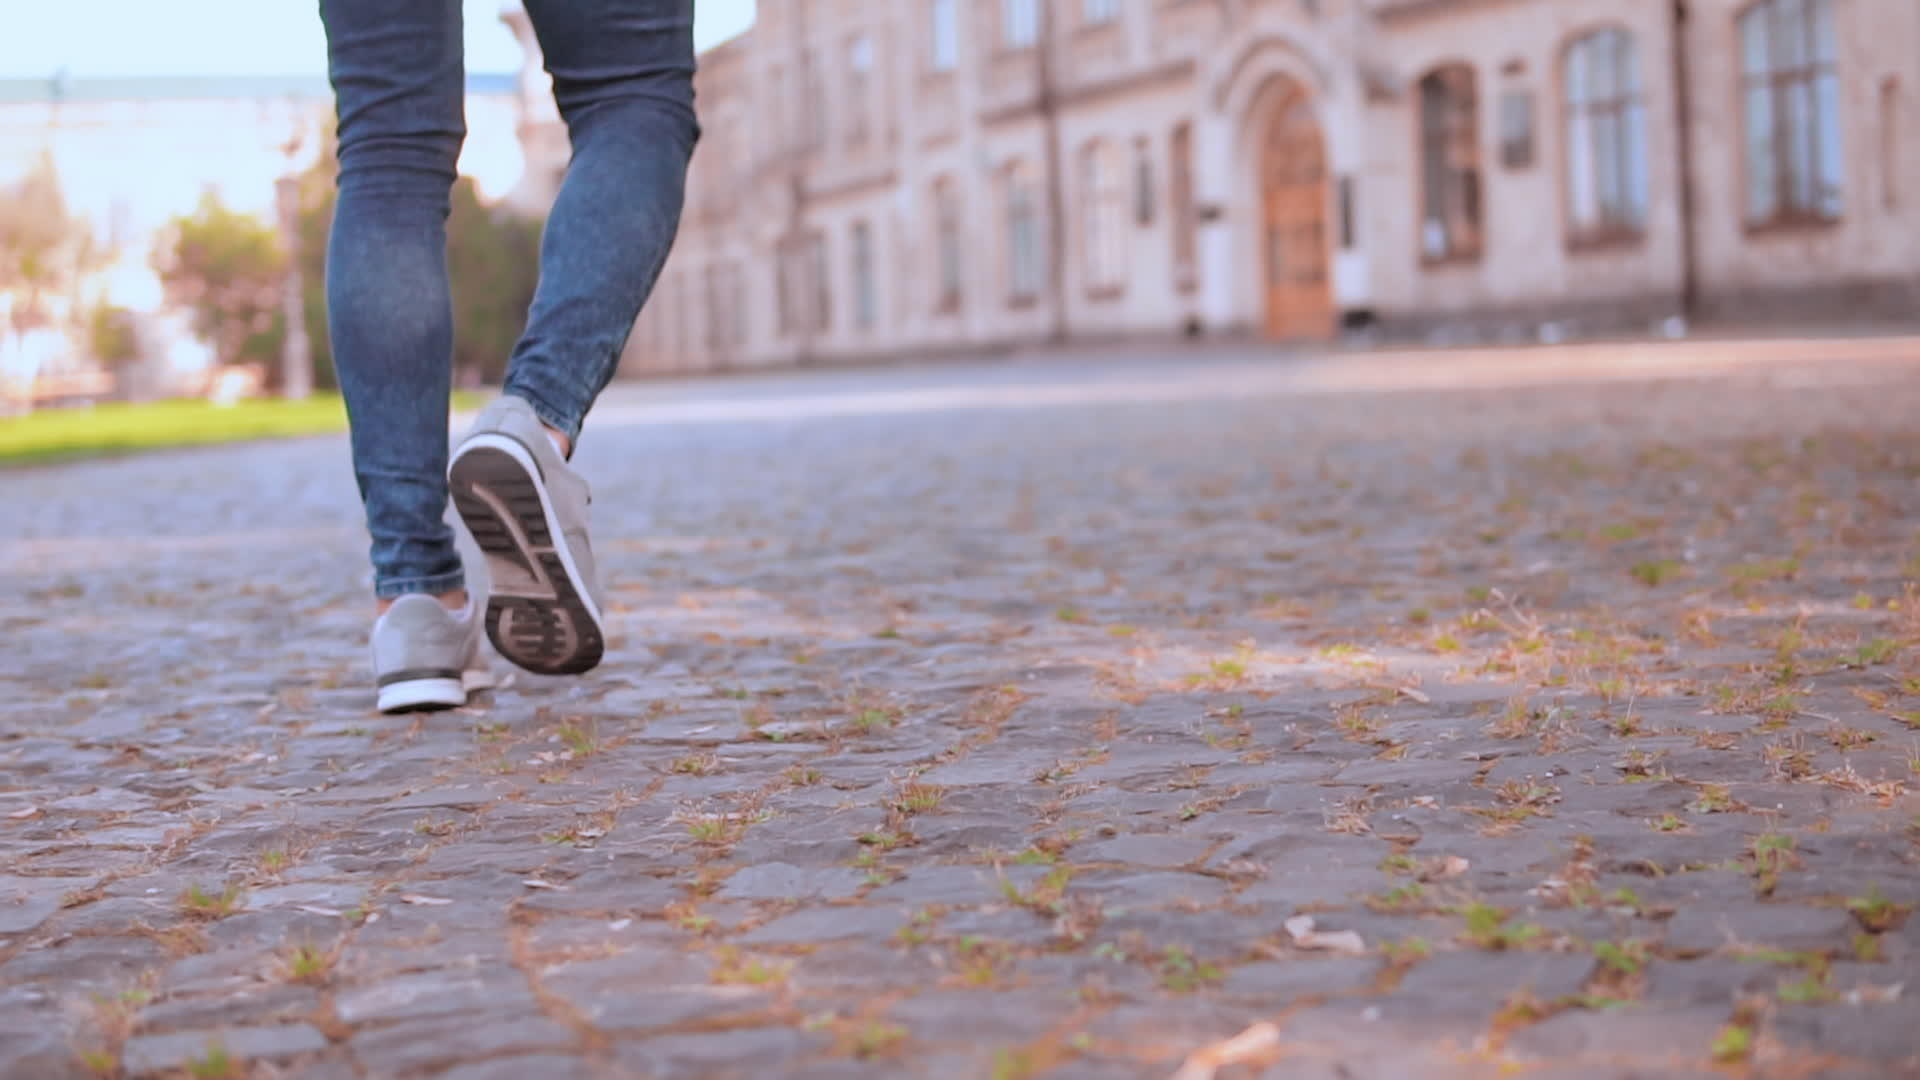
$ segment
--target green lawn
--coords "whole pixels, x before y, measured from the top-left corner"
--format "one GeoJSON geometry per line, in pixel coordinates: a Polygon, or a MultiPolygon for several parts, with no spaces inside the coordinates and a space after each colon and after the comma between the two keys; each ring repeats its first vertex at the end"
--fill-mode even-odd
{"type": "MultiPolygon", "coordinates": [[[[337,395],[318,395],[305,401],[249,400],[224,408],[196,399],[137,404],[111,403],[88,408],[47,409],[24,417],[0,419],[0,467],[133,453],[147,450],[332,433],[345,430],[346,419],[342,401],[337,395]]],[[[475,408],[481,399],[477,394],[455,394],[455,408],[475,408]]]]}

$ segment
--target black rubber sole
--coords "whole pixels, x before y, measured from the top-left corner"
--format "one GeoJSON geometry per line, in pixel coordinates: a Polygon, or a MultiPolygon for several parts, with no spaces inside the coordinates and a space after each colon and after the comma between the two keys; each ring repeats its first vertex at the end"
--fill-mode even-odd
{"type": "Polygon", "coordinates": [[[508,661],[538,675],[582,674],[598,665],[605,654],[604,632],[583,598],[585,583],[576,580],[556,550],[557,541],[541,500],[540,481],[520,460],[502,449],[482,446],[461,451],[449,471],[453,503],[488,562],[492,583],[485,616],[486,633],[496,650],[508,661]]]}

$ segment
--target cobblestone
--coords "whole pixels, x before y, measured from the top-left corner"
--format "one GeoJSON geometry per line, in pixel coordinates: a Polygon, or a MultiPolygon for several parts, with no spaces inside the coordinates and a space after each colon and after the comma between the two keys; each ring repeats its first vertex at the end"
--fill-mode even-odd
{"type": "Polygon", "coordinates": [[[575,682],[519,675],[454,714],[386,719],[370,712],[364,543],[340,439],[295,441],[0,473],[0,776],[0,1077],[166,1076],[218,1053],[263,1077],[1168,1077],[1190,1053],[1265,1019],[1279,1026],[1280,1049],[1234,1077],[1547,1077],[1920,1075],[1913,988],[1920,969],[1920,594],[1920,341],[1712,343],[1466,354],[1293,357],[1249,351],[758,377],[616,388],[583,440],[615,630],[607,668],[575,682]],[[1282,926],[1295,914],[1361,937],[1364,955],[1310,949],[1282,926]]]}

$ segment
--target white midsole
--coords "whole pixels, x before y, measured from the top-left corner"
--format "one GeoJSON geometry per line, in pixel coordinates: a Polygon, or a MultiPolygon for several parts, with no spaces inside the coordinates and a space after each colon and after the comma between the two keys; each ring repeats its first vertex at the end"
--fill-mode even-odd
{"type": "MultiPolygon", "coordinates": [[[[523,444],[510,436],[488,433],[472,435],[462,443],[450,465],[449,474],[458,467],[459,460],[472,450],[484,448],[498,450],[515,459],[534,481],[552,546],[567,572],[574,591],[600,631],[605,633],[602,615],[583,576],[571,555],[570,548],[553,507],[539,467],[523,444]]],[[[495,556],[488,554],[489,564],[498,562],[495,556]]]]}
{"type": "Polygon", "coordinates": [[[383,712],[426,705],[461,706],[466,704],[468,695],[461,678],[426,678],[394,683],[378,688],[378,709],[383,712]]]}

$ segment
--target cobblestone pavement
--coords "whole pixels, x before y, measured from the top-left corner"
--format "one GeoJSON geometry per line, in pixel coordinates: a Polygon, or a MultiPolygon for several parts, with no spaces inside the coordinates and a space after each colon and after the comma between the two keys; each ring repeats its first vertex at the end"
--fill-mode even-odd
{"type": "Polygon", "coordinates": [[[1309,360],[1212,353],[760,378],[619,389],[583,445],[619,633],[609,666],[578,682],[521,677],[464,712],[388,720],[370,711],[364,539],[337,438],[0,473],[0,1075],[35,1079],[85,1075],[520,1078],[611,1076],[1123,1078],[1209,1075],[1209,1047],[1260,1022],[1223,1078],[1920,1076],[1920,724],[1920,433],[1920,341],[1701,345],[1309,360]]]}

